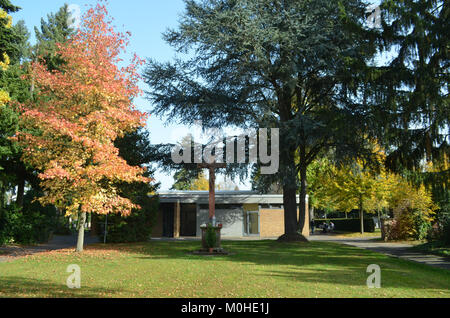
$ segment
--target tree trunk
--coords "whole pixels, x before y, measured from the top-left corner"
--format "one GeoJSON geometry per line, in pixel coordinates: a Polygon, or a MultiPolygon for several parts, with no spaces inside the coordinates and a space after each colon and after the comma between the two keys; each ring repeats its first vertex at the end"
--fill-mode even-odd
{"type": "Polygon", "coordinates": [[[377,209],[378,219],[378,226],[380,230],[381,228],[381,216],[380,209],[377,209]]]}
{"type": "MultiPolygon", "coordinates": [[[[35,76],[33,75],[31,79],[30,92],[30,97],[33,102],[34,99],[35,83],[35,76]]],[[[36,63],[37,63],[37,57],[36,57],[33,62],[36,63]]],[[[30,67],[29,67],[28,71],[32,74],[30,67]]]]}
{"type": "Polygon", "coordinates": [[[301,234],[305,225],[306,215],[306,185],[307,187],[306,180],[307,168],[305,164],[302,163],[300,169],[300,184],[299,205],[299,213],[298,226],[298,230],[301,234]]]}
{"type": "Polygon", "coordinates": [[[91,227],[90,231],[91,235],[97,235],[99,233],[98,228],[98,222],[99,222],[96,214],[91,214],[91,227]]]}
{"type": "Polygon", "coordinates": [[[4,185],[3,186],[3,182],[0,181],[1,185],[0,183],[0,193],[1,199],[0,197],[1,202],[0,202],[2,210],[1,208],[2,211],[3,209],[6,205],[7,204],[6,199],[6,189],[4,185]]]}
{"type": "Polygon", "coordinates": [[[297,176],[293,152],[285,152],[282,156],[281,160],[283,160],[285,169],[282,173],[283,175],[283,196],[284,218],[284,234],[277,239],[281,242],[288,241],[308,241],[303,236],[298,233],[297,206],[297,176]]]}
{"type": "Polygon", "coordinates": [[[361,234],[364,234],[364,219],[363,206],[362,199],[361,197],[359,205],[360,211],[360,218],[361,230],[361,234]]]}
{"type": "Polygon", "coordinates": [[[16,205],[21,208],[23,207],[24,194],[25,182],[25,178],[22,173],[19,176],[18,188],[17,190],[16,205]]]}
{"type": "Polygon", "coordinates": [[[84,227],[86,220],[86,214],[85,212],[81,212],[79,215],[78,230],[78,235],[76,251],[78,252],[82,252],[83,251],[84,243],[84,227]]]}
{"type": "MultiPolygon", "coordinates": [[[[299,223],[297,217],[297,197],[296,193],[297,191],[297,181],[296,172],[294,161],[286,166],[286,171],[290,171],[292,173],[287,173],[284,178],[283,191],[284,220],[285,229],[285,233],[277,239],[281,242],[290,241],[302,241],[307,242],[308,240],[299,233],[298,230],[299,223]]],[[[305,213],[305,207],[302,212],[305,213]]],[[[305,219],[303,218],[303,224],[305,219]]]]}
{"type": "Polygon", "coordinates": [[[285,234],[289,235],[289,236],[297,234],[297,212],[296,195],[296,191],[295,187],[283,186],[283,198],[284,212],[285,234]]]}
{"type": "MultiPolygon", "coordinates": [[[[297,232],[299,224],[297,218],[297,203],[298,175],[296,167],[296,147],[289,143],[288,141],[292,139],[291,132],[289,125],[284,125],[293,119],[291,111],[291,98],[289,92],[277,92],[278,96],[280,115],[280,120],[282,124],[280,140],[280,165],[281,169],[279,172],[280,180],[282,181],[283,189],[284,220],[285,228],[285,233],[277,239],[281,242],[286,241],[306,241],[308,240],[297,232]]],[[[304,224],[304,214],[301,218],[304,224]]],[[[303,207],[303,213],[306,211],[303,207]]]]}

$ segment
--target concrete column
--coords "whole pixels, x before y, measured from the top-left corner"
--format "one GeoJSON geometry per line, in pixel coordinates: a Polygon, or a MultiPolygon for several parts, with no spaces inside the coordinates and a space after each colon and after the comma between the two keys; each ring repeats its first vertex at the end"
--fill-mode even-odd
{"type": "Polygon", "coordinates": [[[305,204],[305,221],[304,226],[302,231],[302,235],[306,237],[308,237],[310,234],[310,221],[309,206],[308,199],[307,197],[305,204]]]}
{"type": "Polygon", "coordinates": [[[180,235],[180,210],[181,210],[179,201],[178,200],[175,204],[174,215],[174,238],[178,238],[180,235]]]}

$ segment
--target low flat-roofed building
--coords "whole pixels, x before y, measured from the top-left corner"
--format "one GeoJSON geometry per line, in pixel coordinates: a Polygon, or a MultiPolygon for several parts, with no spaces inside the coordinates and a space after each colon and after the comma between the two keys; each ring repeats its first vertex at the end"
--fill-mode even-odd
{"type": "MultiPolygon", "coordinates": [[[[250,191],[216,191],[215,198],[215,210],[216,222],[222,224],[222,237],[236,238],[241,237],[277,238],[284,233],[284,220],[283,195],[277,194],[260,194],[250,191]]],[[[208,223],[209,209],[209,191],[168,191],[158,193],[160,201],[160,207],[156,224],[153,229],[152,237],[201,237],[200,225],[208,223]]],[[[309,236],[309,214],[307,209],[305,224],[303,231],[303,236],[309,236]]],[[[308,209],[308,199],[305,207],[308,209]]],[[[300,200],[297,196],[297,205],[300,200]]]]}

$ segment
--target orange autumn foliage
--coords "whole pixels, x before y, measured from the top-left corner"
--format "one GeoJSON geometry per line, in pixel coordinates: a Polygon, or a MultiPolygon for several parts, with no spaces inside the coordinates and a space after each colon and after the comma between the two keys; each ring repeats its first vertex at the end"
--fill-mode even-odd
{"type": "Polygon", "coordinates": [[[145,125],[146,114],[137,110],[132,101],[142,93],[138,86],[139,79],[138,68],[144,62],[135,55],[130,65],[123,67],[118,66],[122,61],[119,56],[125,52],[129,35],[115,32],[105,6],[98,4],[86,12],[83,17],[81,26],[76,35],[64,43],[57,45],[57,52],[65,62],[58,71],[49,71],[44,63],[38,62],[33,64],[30,76],[35,80],[37,92],[34,102],[22,106],[22,122],[30,133],[18,133],[16,138],[24,149],[24,161],[41,171],[39,175],[45,194],[40,200],[42,204],[52,204],[66,210],[68,214],[83,212],[89,212],[101,214],[116,213],[127,215],[137,206],[119,194],[116,186],[117,182],[151,182],[148,178],[143,177],[144,168],[130,166],[119,155],[119,151],[114,145],[114,139],[145,125]]]}

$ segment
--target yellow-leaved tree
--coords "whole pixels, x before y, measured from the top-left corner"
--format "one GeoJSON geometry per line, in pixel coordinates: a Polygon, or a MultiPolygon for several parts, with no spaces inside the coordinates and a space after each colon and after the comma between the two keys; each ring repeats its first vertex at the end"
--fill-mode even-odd
{"type": "Polygon", "coordinates": [[[377,213],[379,218],[383,210],[392,212],[394,216],[394,224],[392,237],[399,238],[416,238],[421,239],[425,237],[433,218],[434,211],[437,207],[433,202],[431,194],[424,186],[415,187],[403,177],[389,172],[384,167],[385,154],[374,141],[373,153],[376,165],[370,165],[363,160],[358,160],[350,164],[338,167],[326,158],[319,159],[312,165],[308,175],[308,188],[313,206],[319,208],[327,208],[347,212],[358,209],[360,213],[361,227],[361,233],[364,233],[364,213],[377,213]]]}
{"type": "Polygon", "coordinates": [[[389,188],[389,179],[384,170],[383,166],[385,155],[376,142],[372,142],[373,148],[373,160],[376,164],[371,164],[361,159],[357,160],[350,164],[338,166],[333,165],[326,157],[318,160],[313,164],[309,174],[310,180],[308,178],[310,194],[313,205],[319,208],[329,208],[346,212],[358,209],[360,213],[361,227],[361,233],[364,233],[364,211],[374,213],[379,212],[387,206],[386,196],[389,188]]]}
{"type": "Polygon", "coordinates": [[[332,167],[332,177],[326,188],[329,197],[333,198],[335,207],[339,210],[347,212],[357,209],[359,210],[361,223],[361,233],[364,233],[364,211],[374,213],[386,207],[386,183],[388,180],[382,173],[378,174],[372,170],[365,167],[365,165],[359,161],[351,165],[338,168],[332,167]]]}
{"type": "Polygon", "coordinates": [[[203,172],[200,172],[198,176],[192,183],[189,190],[194,190],[205,191],[209,190],[209,181],[205,176],[203,172]]]}
{"type": "Polygon", "coordinates": [[[391,182],[387,198],[388,204],[393,213],[394,218],[394,222],[390,230],[389,239],[425,239],[431,226],[437,205],[433,202],[431,193],[422,184],[417,188],[405,179],[400,176],[391,174],[391,182]]]}

